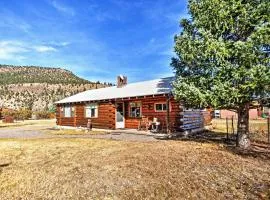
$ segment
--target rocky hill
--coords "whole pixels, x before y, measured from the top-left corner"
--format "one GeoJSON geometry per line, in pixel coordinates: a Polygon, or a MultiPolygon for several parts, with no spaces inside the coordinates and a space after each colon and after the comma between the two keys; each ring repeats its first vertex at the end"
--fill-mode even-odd
{"type": "Polygon", "coordinates": [[[46,110],[53,106],[53,102],[54,102],[63,98],[86,90],[99,88],[106,87],[112,85],[107,83],[93,82],[80,78],[69,71],[64,69],[58,68],[53,68],[30,66],[18,66],[0,65],[0,107],[6,107],[16,109],[24,107],[30,109],[34,111],[46,110]]]}

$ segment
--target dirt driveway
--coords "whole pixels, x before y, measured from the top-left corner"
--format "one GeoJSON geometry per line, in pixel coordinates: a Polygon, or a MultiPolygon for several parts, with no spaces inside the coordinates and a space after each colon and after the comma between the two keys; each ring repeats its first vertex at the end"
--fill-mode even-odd
{"type": "Polygon", "coordinates": [[[34,124],[36,125],[28,125],[17,127],[4,127],[0,128],[0,138],[8,139],[11,138],[17,139],[21,139],[52,138],[83,138],[110,139],[114,140],[133,141],[158,141],[152,136],[139,134],[135,134],[127,132],[113,132],[106,134],[97,134],[93,135],[89,134],[83,134],[81,135],[77,134],[71,135],[73,134],[67,135],[59,135],[49,134],[50,130],[53,126],[49,125],[40,125],[34,124]]]}
{"type": "Polygon", "coordinates": [[[22,128],[11,128],[13,129],[7,128],[1,128],[0,131],[0,138],[20,138],[24,139],[33,138],[45,138],[49,136],[45,134],[38,130],[25,130],[22,128]]]}

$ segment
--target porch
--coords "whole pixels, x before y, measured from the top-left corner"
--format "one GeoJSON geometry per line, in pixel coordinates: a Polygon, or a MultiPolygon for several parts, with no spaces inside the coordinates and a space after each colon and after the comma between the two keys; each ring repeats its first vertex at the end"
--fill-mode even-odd
{"type": "Polygon", "coordinates": [[[180,113],[179,103],[172,98],[168,98],[168,96],[150,96],[146,97],[133,99],[124,99],[115,101],[115,130],[123,129],[127,129],[129,130],[140,129],[145,131],[153,129],[150,127],[154,126],[154,130],[157,127],[157,131],[155,132],[161,133],[159,132],[166,133],[175,131],[180,121],[179,113],[180,113]]]}

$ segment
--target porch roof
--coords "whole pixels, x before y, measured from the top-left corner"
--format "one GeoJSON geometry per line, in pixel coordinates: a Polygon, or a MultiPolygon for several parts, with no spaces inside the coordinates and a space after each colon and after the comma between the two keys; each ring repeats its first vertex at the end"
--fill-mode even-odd
{"type": "Polygon", "coordinates": [[[71,103],[79,102],[92,101],[106,100],[124,98],[135,97],[153,95],[167,94],[171,92],[172,88],[172,83],[174,79],[174,77],[166,77],[168,78],[163,78],[152,80],[134,83],[131,83],[119,88],[116,86],[110,87],[91,90],[85,91],[56,102],[56,104],[71,103]]]}

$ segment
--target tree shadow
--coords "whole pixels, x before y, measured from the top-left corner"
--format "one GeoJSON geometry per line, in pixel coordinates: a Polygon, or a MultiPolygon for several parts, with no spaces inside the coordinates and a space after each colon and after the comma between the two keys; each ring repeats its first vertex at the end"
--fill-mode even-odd
{"type": "Polygon", "coordinates": [[[233,153],[237,155],[239,155],[243,157],[251,157],[269,161],[270,159],[270,146],[260,145],[255,144],[257,143],[252,143],[250,147],[247,149],[242,149],[240,148],[227,146],[226,149],[233,153]]]}
{"type": "Polygon", "coordinates": [[[258,143],[252,142],[250,147],[248,149],[244,149],[237,147],[236,146],[236,135],[229,135],[229,138],[227,139],[226,133],[219,132],[205,131],[206,132],[179,136],[172,139],[176,140],[187,141],[191,141],[201,143],[209,143],[222,144],[225,148],[227,150],[234,154],[239,155],[243,157],[249,157],[258,158],[264,160],[270,160],[270,145],[265,143],[258,143]]]}
{"type": "Polygon", "coordinates": [[[201,133],[192,133],[185,135],[178,135],[178,136],[174,138],[174,140],[191,141],[202,143],[215,143],[220,144],[235,145],[235,140],[231,137],[230,137],[227,139],[225,134],[223,133],[207,131],[205,131],[201,133]]]}

